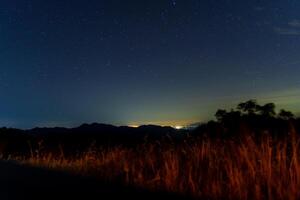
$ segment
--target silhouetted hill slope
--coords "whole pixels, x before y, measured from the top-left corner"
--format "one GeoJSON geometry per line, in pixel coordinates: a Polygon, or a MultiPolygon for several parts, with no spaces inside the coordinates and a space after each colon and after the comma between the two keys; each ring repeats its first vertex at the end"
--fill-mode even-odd
{"type": "Polygon", "coordinates": [[[206,136],[212,138],[216,137],[225,139],[228,138],[238,138],[241,136],[249,134],[259,137],[263,134],[269,134],[277,138],[281,138],[287,136],[291,131],[295,130],[296,134],[300,132],[300,118],[287,120],[273,117],[265,118],[261,116],[257,115],[249,116],[230,117],[226,118],[221,121],[210,121],[206,123],[199,126],[189,133],[193,136],[206,136]]]}
{"type": "Polygon", "coordinates": [[[164,127],[152,125],[146,125],[136,128],[124,126],[119,127],[111,125],[94,123],[92,124],[84,124],[75,128],[63,128],[59,127],[53,128],[36,128],[29,130],[25,130],[2,128],[0,130],[0,151],[5,153],[20,152],[29,152],[33,149],[38,149],[45,148],[56,149],[63,148],[68,153],[81,152],[79,151],[87,150],[91,145],[98,146],[116,146],[114,145],[131,146],[149,141],[168,139],[177,140],[181,140],[185,135],[183,130],[177,130],[171,127],[164,127]]]}

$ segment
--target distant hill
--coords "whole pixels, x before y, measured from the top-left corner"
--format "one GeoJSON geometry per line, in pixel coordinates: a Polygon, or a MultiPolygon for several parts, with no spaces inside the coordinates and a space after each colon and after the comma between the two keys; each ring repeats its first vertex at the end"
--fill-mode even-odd
{"type": "Polygon", "coordinates": [[[116,126],[105,124],[94,123],[90,124],[84,124],[78,127],[72,128],[55,127],[53,128],[36,128],[28,130],[15,129],[11,128],[0,128],[0,152],[8,153],[29,152],[33,149],[49,148],[54,149],[62,148],[66,150],[66,153],[73,153],[73,152],[85,150],[91,146],[114,146],[119,145],[126,146],[130,146],[146,142],[150,142],[156,140],[180,140],[185,137],[187,130],[178,130],[168,126],[144,125],[136,128],[125,126],[116,126]]]}

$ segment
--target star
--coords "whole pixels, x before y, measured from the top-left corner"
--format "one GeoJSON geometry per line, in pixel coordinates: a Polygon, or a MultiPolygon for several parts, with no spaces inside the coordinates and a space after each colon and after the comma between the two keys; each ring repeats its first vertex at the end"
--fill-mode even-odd
{"type": "Polygon", "coordinates": [[[175,7],[177,3],[176,0],[172,0],[172,6],[175,7]]]}

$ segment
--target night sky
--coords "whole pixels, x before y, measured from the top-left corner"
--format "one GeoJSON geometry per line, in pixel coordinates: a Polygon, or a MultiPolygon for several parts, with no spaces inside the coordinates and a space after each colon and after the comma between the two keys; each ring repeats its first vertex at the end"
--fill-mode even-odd
{"type": "Polygon", "coordinates": [[[254,98],[262,103],[273,102],[280,108],[286,108],[298,114],[300,109],[300,0],[131,0],[93,0],[89,1],[21,0],[1,0],[0,7],[0,126],[27,128],[38,126],[76,126],[82,123],[99,122],[120,125],[156,124],[165,125],[183,125],[212,119],[217,108],[229,108],[242,101],[254,98]]]}

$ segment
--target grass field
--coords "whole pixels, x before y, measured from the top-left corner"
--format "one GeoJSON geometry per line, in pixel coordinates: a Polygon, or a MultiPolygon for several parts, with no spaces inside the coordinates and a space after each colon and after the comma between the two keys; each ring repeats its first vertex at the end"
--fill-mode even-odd
{"type": "Polygon", "coordinates": [[[20,157],[13,158],[23,163],[53,169],[65,170],[73,173],[91,176],[110,181],[121,181],[127,185],[139,187],[157,191],[168,191],[201,198],[219,199],[225,197],[232,199],[300,199],[300,153],[299,144],[300,140],[296,135],[295,131],[291,131],[288,137],[284,139],[277,140],[266,134],[259,142],[249,135],[237,141],[229,140],[220,140],[204,139],[198,140],[192,139],[181,144],[163,143],[158,142],[149,144],[144,144],[135,148],[113,147],[115,148],[97,149],[92,147],[87,151],[76,156],[72,157],[65,157],[62,150],[61,155],[55,155],[48,152],[32,152],[32,157],[27,159],[20,157]]]}

